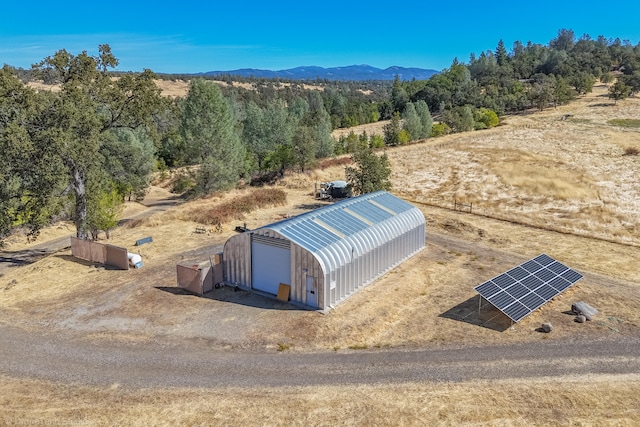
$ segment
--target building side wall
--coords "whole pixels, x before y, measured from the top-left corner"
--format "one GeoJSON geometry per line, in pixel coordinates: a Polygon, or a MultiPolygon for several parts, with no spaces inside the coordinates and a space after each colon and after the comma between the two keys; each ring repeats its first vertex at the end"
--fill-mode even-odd
{"type": "Polygon", "coordinates": [[[350,262],[339,267],[335,273],[335,287],[325,290],[325,297],[328,301],[330,307],[334,307],[354,293],[366,286],[407,259],[424,249],[426,232],[424,224],[401,234],[353,258],[350,262]]]}
{"type": "Polygon", "coordinates": [[[203,284],[201,278],[201,271],[197,268],[179,265],[176,266],[177,281],[178,287],[185,289],[198,295],[203,295],[203,284]]]}

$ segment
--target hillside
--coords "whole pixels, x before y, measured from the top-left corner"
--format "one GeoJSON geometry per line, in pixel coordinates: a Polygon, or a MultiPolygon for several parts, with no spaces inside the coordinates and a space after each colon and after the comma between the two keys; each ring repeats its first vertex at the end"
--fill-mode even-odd
{"type": "Polygon", "coordinates": [[[366,65],[353,65],[349,66],[325,68],[316,66],[305,66],[282,70],[244,69],[240,69],[225,71],[211,71],[198,74],[196,75],[217,76],[226,75],[246,77],[265,78],[273,79],[278,78],[293,80],[312,80],[321,79],[347,81],[388,80],[394,80],[397,75],[402,80],[409,81],[413,79],[420,80],[425,80],[438,73],[438,71],[430,69],[410,68],[394,66],[382,69],[366,65]]]}
{"type": "MultiPolygon", "coordinates": [[[[576,267],[624,280],[634,280],[638,266],[628,258],[640,247],[638,220],[640,213],[640,191],[635,184],[638,156],[623,156],[625,147],[640,147],[640,136],[637,129],[620,128],[606,123],[609,118],[640,117],[640,101],[632,98],[615,106],[601,101],[607,89],[599,86],[594,93],[571,105],[537,114],[508,117],[503,126],[491,130],[453,135],[387,151],[393,167],[393,191],[423,209],[431,230],[470,239],[470,243],[493,248],[522,256],[532,256],[545,252],[576,267]],[[450,211],[455,201],[473,205],[473,215],[450,211]],[[570,120],[561,121],[562,115],[573,114],[570,120]],[[599,258],[598,253],[617,254],[599,258]],[[588,238],[583,245],[579,236],[588,238]]],[[[210,252],[232,234],[236,224],[224,224],[225,233],[209,237],[193,235],[195,213],[206,207],[251,191],[244,189],[202,200],[183,204],[147,219],[136,221],[112,234],[112,243],[127,245],[140,236],[153,235],[155,244],[141,250],[146,259],[144,272],[119,276],[124,295],[146,295],[142,300],[132,299],[115,311],[125,310],[131,326],[123,327],[127,334],[157,334],[162,330],[149,308],[167,304],[165,314],[175,313],[165,319],[171,323],[183,317],[174,297],[156,291],[147,285],[174,286],[172,265],[185,259],[185,252],[196,251],[187,258],[200,262],[206,262],[210,252]],[[141,329],[133,326],[141,321],[150,326],[141,329]],[[131,276],[144,282],[130,284],[131,276]]],[[[4,308],[40,307],[38,317],[70,326],[66,304],[95,306],[92,295],[104,286],[118,293],[108,270],[89,277],[81,272],[86,268],[66,258],[53,257],[27,267],[8,272],[2,281],[19,283],[1,296],[4,308]],[[34,291],[38,281],[33,278],[41,268],[54,268],[62,273],[49,283],[47,295],[34,291]],[[90,295],[82,292],[86,280],[94,281],[90,295]]],[[[251,345],[270,347],[287,336],[296,348],[326,348],[340,342],[345,348],[365,336],[369,346],[381,341],[389,345],[401,345],[408,340],[421,346],[429,342],[429,336],[416,337],[409,301],[394,302],[390,304],[406,307],[404,312],[392,312],[406,320],[388,336],[365,330],[337,337],[330,333],[334,328],[328,324],[316,331],[312,341],[308,335],[255,332],[260,338],[251,345]]],[[[242,219],[251,229],[314,206],[312,195],[314,182],[343,178],[342,168],[335,168],[290,176],[278,185],[287,190],[289,206],[255,212],[242,219]]],[[[399,274],[420,293],[421,286],[447,286],[453,276],[442,282],[437,261],[462,267],[478,256],[469,254],[453,260],[444,253],[428,251],[394,272],[379,282],[384,282],[399,274]],[[429,273],[416,266],[427,262],[429,273]]],[[[473,295],[473,284],[511,263],[483,260],[476,268],[463,267],[455,283],[468,283],[462,294],[452,293],[439,305],[441,310],[473,295]]],[[[389,303],[373,299],[371,303],[338,310],[328,318],[331,324],[344,316],[366,319],[379,310],[377,303],[389,303]]],[[[307,314],[297,313],[291,321],[292,325],[310,320],[307,314]]],[[[84,314],[77,318],[83,329],[94,329],[84,314]]],[[[438,320],[438,331],[462,326],[438,320]]],[[[15,239],[8,250],[20,250],[28,246],[15,239]]],[[[206,310],[206,303],[197,302],[188,309],[206,310]]],[[[156,199],[170,196],[159,189],[152,193],[156,199]]],[[[525,325],[519,332],[523,338],[530,335],[525,325]]],[[[129,204],[130,213],[139,211],[139,205],[129,204]]],[[[464,335],[468,337],[480,332],[473,328],[464,335]]],[[[186,333],[190,326],[180,321],[186,333]]]]}
{"type": "MultiPolygon", "coordinates": [[[[254,211],[240,220],[224,224],[222,234],[194,234],[196,214],[253,190],[245,188],[168,208],[163,212],[132,221],[113,232],[110,243],[131,247],[138,238],[153,235],[153,243],[137,248],[143,255],[144,268],[130,271],[109,270],[73,259],[67,249],[29,265],[8,270],[0,278],[0,318],[4,324],[32,333],[57,334],[89,347],[98,346],[125,346],[143,350],[146,343],[162,343],[167,353],[186,346],[241,353],[309,353],[329,355],[363,352],[450,348],[469,353],[479,346],[553,343],[632,342],[640,337],[640,264],[640,189],[637,184],[640,156],[627,154],[630,147],[640,149],[640,127],[619,127],[613,119],[640,120],[640,99],[632,98],[613,104],[607,99],[607,87],[602,85],[574,103],[538,113],[507,117],[501,126],[490,130],[451,135],[386,151],[392,164],[393,192],[420,207],[427,220],[427,248],[326,315],[299,309],[258,296],[228,289],[214,290],[202,299],[179,291],[175,284],[175,264],[205,264],[242,222],[252,229],[317,206],[312,196],[314,182],[343,178],[342,166],[289,175],[276,186],[287,191],[288,205],[254,211]],[[474,286],[539,253],[546,253],[586,275],[577,285],[513,327],[489,307],[479,311],[474,286]],[[586,300],[601,312],[595,321],[578,325],[568,313],[572,301],[586,300]],[[555,326],[552,334],[541,334],[535,330],[547,320],[555,326]],[[454,200],[474,207],[454,211],[454,200]]],[[[167,389],[83,386],[2,377],[2,393],[6,408],[26,407],[43,417],[55,410],[61,420],[98,419],[94,424],[160,425],[171,419],[187,424],[203,424],[215,417],[221,424],[250,423],[250,419],[277,419],[283,413],[325,416],[336,424],[340,419],[326,408],[337,408],[358,424],[490,424],[498,418],[502,424],[565,424],[632,425],[640,414],[633,403],[640,389],[637,375],[614,374],[556,378],[551,370],[547,377],[481,380],[447,383],[421,381],[393,384],[366,384],[260,388],[249,385],[239,389],[167,389]],[[37,397],[31,397],[34,386],[43,391],[37,397]]],[[[172,196],[158,180],[145,204],[161,204],[172,196]]],[[[13,256],[33,246],[17,235],[8,249],[13,256]]],[[[46,231],[50,238],[71,234],[65,223],[46,231]]],[[[131,218],[149,208],[130,202],[124,215],[131,218]]],[[[216,371],[214,359],[202,361],[203,376],[216,371]]],[[[529,354],[526,365],[545,365],[529,354]]],[[[517,369],[506,363],[505,371],[517,369]]]]}

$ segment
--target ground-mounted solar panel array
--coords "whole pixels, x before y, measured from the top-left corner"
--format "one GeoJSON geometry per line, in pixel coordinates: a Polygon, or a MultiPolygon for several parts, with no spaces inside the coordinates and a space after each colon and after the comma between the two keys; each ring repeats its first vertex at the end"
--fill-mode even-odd
{"type": "Polygon", "coordinates": [[[580,280],[583,275],[545,254],[542,254],[517,266],[479,285],[474,288],[481,296],[514,321],[518,322],[531,313],[580,280]]]}

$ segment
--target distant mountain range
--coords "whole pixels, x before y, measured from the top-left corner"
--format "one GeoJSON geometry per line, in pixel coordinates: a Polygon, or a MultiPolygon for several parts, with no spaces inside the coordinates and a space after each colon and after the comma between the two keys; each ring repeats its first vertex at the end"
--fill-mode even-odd
{"type": "Polygon", "coordinates": [[[401,80],[422,80],[427,79],[439,72],[432,69],[409,68],[394,66],[385,69],[381,69],[366,65],[351,65],[351,66],[327,68],[315,66],[305,66],[289,69],[276,71],[257,69],[241,69],[226,71],[211,71],[197,74],[209,76],[229,75],[246,77],[269,78],[278,78],[294,80],[310,80],[321,79],[351,81],[376,80],[393,80],[397,74],[401,80]]]}

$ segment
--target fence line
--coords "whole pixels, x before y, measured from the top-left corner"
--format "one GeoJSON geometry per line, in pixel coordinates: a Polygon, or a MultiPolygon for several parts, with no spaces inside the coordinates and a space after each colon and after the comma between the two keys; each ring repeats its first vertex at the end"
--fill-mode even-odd
{"type": "MultiPolygon", "coordinates": [[[[548,225],[547,226],[537,225],[521,221],[497,214],[493,213],[488,213],[485,209],[483,213],[480,213],[478,207],[474,211],[472,203],[466,204],[458,202],[455,198],[453,204],[440,202],[444,198],[436,197],[435,199],[427,200],[423,199],[417,200],[415,195],[400,196],[405,200],[409,202],[442,209],[458,212],[510,223],[531,228],[547,231],[556,232],[561,234],[591,239],[628,247],[640,248],[640,244],[620,241],[595,235],[581,234],[571,231],[553,227],[548,225]],[[457,208],[461,205],[469,208],[468,212],[457,208]]],[[[505,211],[511,210],[508,206],[505,211]]]]}
{"type": "Polygon", "coordinates": [[[129,269],[128,253],[126,248],[116,246],[108,244],[102,244],[97,242],[71,237],[71,252],[74,257],[91,262],[104,264],[127,270],[129,269]]]}

